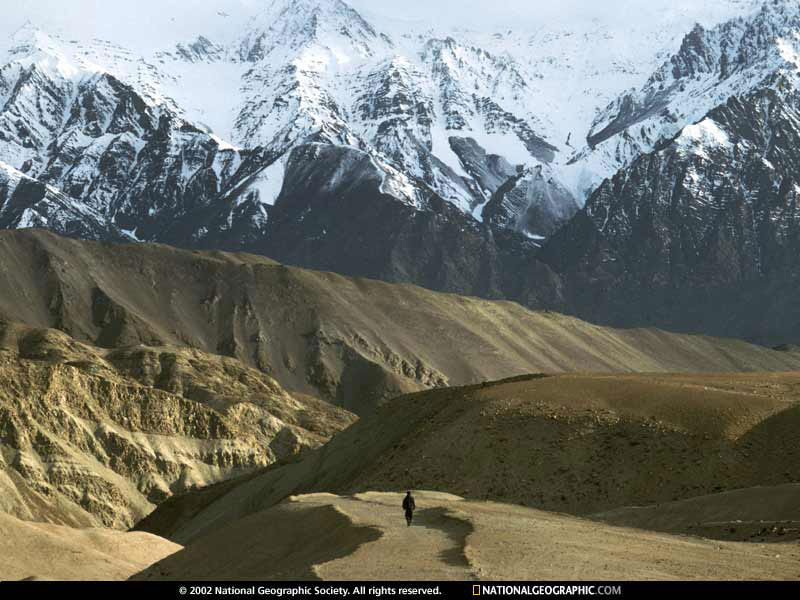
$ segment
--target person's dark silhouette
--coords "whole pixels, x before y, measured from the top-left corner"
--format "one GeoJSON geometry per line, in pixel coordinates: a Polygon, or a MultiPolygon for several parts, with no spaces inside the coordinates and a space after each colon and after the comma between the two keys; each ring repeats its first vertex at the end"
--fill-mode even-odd
{"type": "Polygon", "coordinates": [[[413,513],[416,508],[414,497],[411,495],[411,491],[407,491],[407,493],[403,501],[402,506],[405,512],[405,517],[407,522],[407,526],[411,526],[412,521],[413,517],[413,513]]]}

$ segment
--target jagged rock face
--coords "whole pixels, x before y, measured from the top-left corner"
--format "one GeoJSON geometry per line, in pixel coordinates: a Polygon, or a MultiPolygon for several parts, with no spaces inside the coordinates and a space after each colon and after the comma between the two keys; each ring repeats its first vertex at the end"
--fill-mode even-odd
{"type": "Polygon", "coordinates": [[[92,239],[98,237],[109,240],[120,240],[124,237],[113,227],[108,227],[102,215],[88,207],[75,205],[73,199],[54,188],[29,177],[0,161],[0,228],[20,228],[35,227],[52,229],[71,236],[92,239]]]}
{"type": "Polygon", "coordinates": [[[516,177],[511,178],[497,189],[491,199],[483,210],[483,215],[486,222],[499,228],[518,231],[535,240],[545,240],[572,217],[580,209],[571,194],[551,178],[547,178],[540,167],[533,170],[520,170],[516,177]]]}
{"type": "MultiPolygon", "coordinates": [[[[283,188],[283,171],[291,149],[310,142],[343,145],[368,153],[389,180],[401,171],[414,191],[401,193],[399,201],[433,192],[477,219],[497,184],[487,187],[477,173],[492,166],[466,166],[447,142],[452,133],[472,137],[477,152],[513,163],[550,164],[559,150],[540,131],[542,123],[526,105],[527,77],[509,54],[495,54],[462,40],[428,34],[417,39],[405,33],[397,40],[373,26],[347,4],[337,0],[281,0],[265,7],[231,43],[219,44],[204,35],[132,61],[132,53],[113,44],[65,41],[28,26],[16,34],[0,68],[0,160],[72,199],[70,207],[40,207],[38,224],[62,233],[98,239],[118,237],[205,247],[244,239],[240,247],[265,235],[269,209],[283,188]],[[101,222],[82,231],[62,226],[75,213],[90,212],[101,222]],[[221,77],[229,90],[203,89],[190,93],[199,80],[221,77]],[[207,96],[224,94],[211,111],[194,109],[207,96]],[[213,134],[205,119],[215,122],[213,134]]],[[[23,227],[31,220],[8,214],[4,226],[23,227]]]]}
{"type": "Polygon", "coordinates": [[[517,167],[513,166],[502,156],[494,154],[488,154],[473,138],[465,137],[451,136],[448,141],[451,148],[459,158],[465,171],[469,172],[485,195],[491,195],[502,185],[514,177],[517,172],[517,167]]]}
{"type": "Polygon", "coordinates": [[[710,29],[697,25],[685,36],[677,52],[672,55],[652,74],[641,88],[622,94],[597,116],[587,137],[588,146],[574,161],[579,164],[585,163],[602,175],[612,175],[617,169],[630,165],[639,155],[654,150],[660,143],[670,139],[685,127],[697,121],[715,107],[725,103],[729,97],[740,96],[778,83],[780,73],[789,78],[787,85],[796,80],[798,46],[796,33],[800,28],[800,10],[795,2],[783,0],[772,0],[763,3],[755,14],[730,20],[710,29]]]}
{"type": "Polygon", "coordinates": [[[795,90],[780,92],[781,83],[742,97],[733,97],[657,151],[640,158],[599,187],[576,219],[555,236],[544,251],[549,262],[571,279],[580,310],[615,321],[665,323],[715,333],[746,335],[766,341],[785,341],[798,335],[797,312],[785,304],[786,292],[796,288],[799,221],[797,171],[800,160],[800,97],[795,90]]]}
{"type": "Polygon", "coordinates": [[[212,484],[294,456],[299,451],[319,445],[355,420],[352,414],[312,398],[293,398],[268,376],[231,359],[180,348],[133,347],[106,351],[76,341],[60,331],[34,329],[0,322],[0,486],[3,490],[2,509],[23,518],[85,526],[129,527],[167,497],[194,487],[212,484]]]}

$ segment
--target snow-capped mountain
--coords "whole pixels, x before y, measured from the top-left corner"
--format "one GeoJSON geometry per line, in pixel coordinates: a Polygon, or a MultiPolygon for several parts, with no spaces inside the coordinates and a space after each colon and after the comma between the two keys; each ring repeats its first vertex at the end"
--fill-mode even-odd
{"type": "Polygon", "coordinates": [[[709,29],[697,24],[683,39],[677,52],[671,55],[653,72],[642,86],[620,95],[597,115],[586,138],[586,146],[573,160],[577,168],[584,168],[597,174],[596,179],[613,175],[618,169],[630,165],[637,157],[654,149],[661,143],[672,138],[685,127],[699,120],[712,109],[734,96],[741,96],[751,91],[775,85],[781,73],[794,80],[798,66],[798,37],[800,33],[797,3],[783,0],[771,0],[761,5],[755,13],[740,16],[709,29]]]}
{"type": "MultiPolygon", "coordinates": [[[[488,29],[456,27],[363,14],[341,0],[274,0],[258,4],[247,18],[220,11],[213,23],[196,22],[196,33],[148,49],[45,31],[30,23],[0,45],[0,227],[37,226],[80,237],[158,241],[186,246],[257,251],[286,262],[485,296],[513,298],[530,305],[571,309],[585,315],[592,301],[564,301],[601,280],[623,295],[630,287],[600,271],[642,259],[651,241],[677,239],[691,256],[705,256],[725,227],[735,233],[737,259],[706,281],[738,281],[736,272],[765,276],[774,260],[764,246],[785,248],[794,224],[792,171],[800,168],[785,140],[792,137],[800,29],[797,4],[788,0],[720,0],[640,11],[624,20],[593,17],[488,29]],[[742,220],[767,211],[783,238],[742,220]],[[761,142],[763,163],[750,165],[761,142]],[[745,120],[759,118],[762,130],[745,120]],[[740,207],[756,202],[754,213],[740,207]]],[[[679,259],[670,254],[669,267],[654,259],[651,270],[640,268],[642,286],[673,282],[679,259]]],[[[670,240],[657,251],[675,251],[670,240]]]]}
{"type": "MultiPolygon", "coordinates": [[[[59,194],[59,203],[31,199],[18,226],[34,224],[62,231],[60,223],[71,222],[71,213],[92,214],[96,225],[85,224],[85,232],[89,237],[106,238],[108,230],[137,239],[157,239],[165,221],[178,218],[216,197],[242,168],[246,158],[225,142],[181,118],[168,103],[158,103],[92,61],[93,53],[68,46],[34,28],[28,26],[16,34],[7,53],[9,59],[0,70],[0,154],[7,165],[59,194]]],[[[8,221],[10,205],[0,207],[0,217],[8,221]]],[[[122,56],[112,53],[112,60],[122,56]]]]}
{"type": "MultiPolygon", "coordinates": [[[[161,240],[178,218],[191,222],[195,229],[183,243],[200,243],[217,224],[204,224],[201,214],[226,212],[225,223],[247,214],[248,239],[264,235],[269,209],[281,192],[289,150],[309,142],[345,145],[368,153],[388,184],[383,187],[399,200],[417,206],[432,192],[481,222],[489,206],[493,225],[512,228],[536,239],[546,237],[575,212],[583,202],[581,187],[600,183],[570,163],[592,110],[608,91],[586,90],[579,101],[574,93],[576,82],[587,79],[614,81],[603,88],[618,88],[656,58],[668,35],[626,62],[625,51],[609,51],[598,61],[586,57],[591,48],[612,43],[620,35],[596,23],[544,33],[467,31],[380,19],[372,24],[342,0],[275,0],[264,5],[248,20],[236,19],[228,29],[213,40],[200,31],[193,39],[139,54],[111,42],[53,36],[28,23],[8,41],[0,69],[0,160],[76,200],[105,220],[104,229],[115,229],[137,240],[161,240]],[[559,102],[569,103],[571,110],[558,109],[559,102]],[[575,71],[570,85],[563,74],[575,71]]],[[[58,221],[51,208],[41,208],[39,222],[58,221]]],[[[737,3],[720,1],[717,16],[737,3]]]]}
{"type": "Polygon", "coordinates": [[[245,147],[262,146],[281,153],[307,139],[360,148],[428,186],[439,195],[480,220],[481,210],[498,187],[493,180],[481,180],[474,169],[486,170],[478,161],[499,156],[511,164],[549,164],[558,150],[535,132],[539,121],[525,105],[527,81],[510,57],[496,56],[483,49],[448,38],[407,35],[393,37],[374,28],[343,2],[295,1],[276,3],[263,19],[258,18],[240,46],[238,58],[256,64],[243,75],[243,102],[231,136],[245,147]],[[466,157],[456,154],[466,140],[479,152],[466,157]]]}
{"type": "Polygon", "coordinates": [[[796,295],[796,277],[800,270],[800,182],[797,177],[800,166],[800,6],[793,2],[769,2],[750,18],[735,19],[710,30],[696,28],[686,36],[678,52],[654,73],[642,90],[623,96],[600,122],[592,139],[596,152],[608,151],[607,144],[639,155],[596,189],[583,210],[551,239],[542,257],[572,282],[575,303],[605,320],[660,324],[764,340],[784,340],[800,328],[790,299],[796,295]]]}

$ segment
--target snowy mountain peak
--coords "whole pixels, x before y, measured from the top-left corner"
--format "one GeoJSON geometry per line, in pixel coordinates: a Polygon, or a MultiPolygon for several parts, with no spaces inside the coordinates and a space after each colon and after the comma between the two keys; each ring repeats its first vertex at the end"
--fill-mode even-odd
{"type": "Polygon", "coordinates": [[[261,61],[275,53],[281,54],[290,51],[295,51],[310,44],[318,44],[327,48],[340,60],[346,62],[354,57],[370,57],[374,52],[373,44],[380,39],[384,44],[389,41],[386,37],[381,38],[372,26],[356,11],[340,0],[276,0],[263,12],[253,17],[248,32],[241,44],[239,52],[240,59],[247,62],[261,61]]]}
{"type": "Polygon", "coordinates": [[[198,62],[217,62],[226,58],[226,53],[223,47],[214,43],[203,35],[199,35],[195,40],[187,43],[180,43],[176,45],[176,52],[179,57],[184,60],[191,63],[198,62]]]}
{"type": "Polygon", "coordinates": [[[24,46],[30,47],[35,46],[37,38],[48,37],[39,27],[29,20],[26,20],[24,24],[15,31],[9,38],[11,47],[24,46]]]}
{"type": "Polygon", "coordinates": [[[711,110],[733,97],[742,97],[758,89],[773,88],[780,92],[797,89],[800,78],[800,6],[795,0],[770,0],[754,10],[751,5],[740,15],[711,27],[696,24],[682,39],[676,51],[665,59],[652,73],[641,87],[623,93],[597,115],[586,138],[587,146],[575,156],[570,167],[575,172],[580,172],[595,185],[677,135],[683,128],[699,121],[711,110]]]}
{"type": "MultiPolygon", "coordinates": [[[[250,4],[255,12],[212,16],[178,39],[159,38],[157,48],[135,52],[114,42],[49,35],[29,24],[16,34],[0,68],[0,160],[102,213],[112,222],[142,239],[157,239],[159,222],[218,204],[247,216],[251,233],[263,229],[269,210],[279,199],[288,167],[303,173],[290,158],[295,148],[326,144],[354,151],[332,151],[328,157],[351,157],[337,176],[369,173],[389,195],[415,208],[433,205],[424,200],[434,194],[471,218],[535,238],[546,237],[573,214],[588,193],[605,178],[704,115],[713,105],[742,90],[745,82],[762,81],[779,73],[791,80],[798,49],[795,2],[772,2],[756,11],[752,0],[708,0],[703,27],[673,7],[665,7],[660,20],[637,16],[624,26],[597,18],[526,29],[503,28],[502,32],[451,27],[433,22],[406,22],[363,15],[343,0],[277,0],[250,4]],[[745,15],[715,26],[728,13],[745,15]]],[[[219,226],[232,231],[230,211],[219,226]]]]}
{"type": "MultiPolygon", "coordinates": [[[[150,74],[146,78],[150,79],[162,76],[144,57],[135,55],[131,50],[106,40],[96,39],[81,40],[44,30],[29,22],[12,35],[5,46],[0,46],[0,70],[23,68],[29,70],[33,67],[44,76],[60,84],[70,81],[76,83],[102,73],[109,74],[129,83],[135,83],[142,93],[155,104],[161,103],[161,99],[150,97],[147,93],[153,90],[153,83],[136,77],[138,71],[150,70],[150,74]]],[[[153,61],[164,53],[156,52],[153,61]]]]}
{"type": "Polygon", "coordinates": [[[59,59],[63,62],[67,62],[67,57],[63,45],[58,41],[30,22],[27,22],[22,26],[10,38],[6,53],[6,61],[12,61],[25,62],[25,66],[29,66],[42,58],[47,57],[59,59]]]}

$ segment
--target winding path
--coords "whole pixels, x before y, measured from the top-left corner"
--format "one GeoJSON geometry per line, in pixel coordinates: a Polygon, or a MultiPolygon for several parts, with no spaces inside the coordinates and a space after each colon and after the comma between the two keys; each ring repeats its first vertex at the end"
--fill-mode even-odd
{"type": "MultiPolygon", "coordinates": [[[[407,528],[401,506],[403,494],[369,492],[349,498],[335,498],[335,506],[358,526],[369,527],[379,530],[382,535],[376,540],[363,544],[351,555],[313,566],[314,573],[324,580],[464,580],[475,579],[464,551],[467,536],[473,531],[469,522],[456,518],[451,511],[441,507],[442,502],[458,501],[458,497],[430,492],[422,492],[415,495],[418,507],[412,526],[407,528]]],[[[331,495],[312,495],[296,499],[301,503],[331,504],[331,495]]]]}

